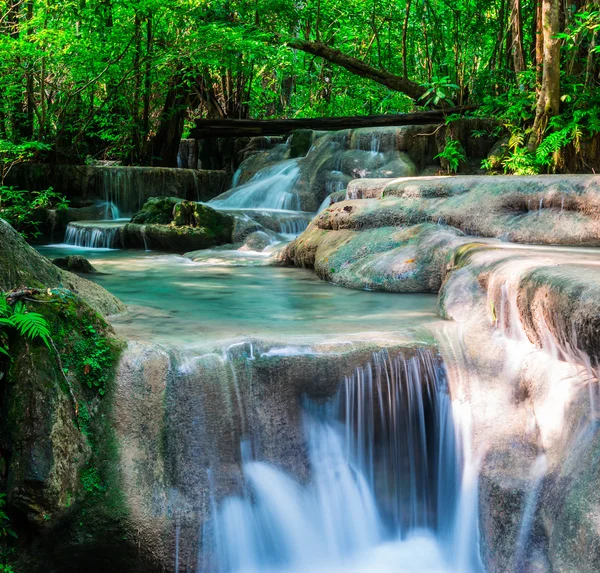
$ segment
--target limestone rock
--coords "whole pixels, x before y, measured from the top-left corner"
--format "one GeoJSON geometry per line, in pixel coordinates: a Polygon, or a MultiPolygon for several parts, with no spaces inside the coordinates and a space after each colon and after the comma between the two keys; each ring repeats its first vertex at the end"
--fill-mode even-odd
{"type": "Polygon", "coordinates": [[[51,262],[55,265],[62,269],[80,273],[91,273],[96,272],[95,268],[85,257],[78,255],[71,255],[66,257],[56,258],[51,262]]]}
{"type": "Polygon", "coordinates": [[[62,286],[72,291],[88,302],[96,311],[103,315],[116,314],[125,310],[125,306],[115,297],[103,288],[96,284],[72,273],[58,268],[29,245],[25,241],[8,223],[0,218],[0,289],[5,291],[24,286],[42,288],[53,288],[62,286]]]}
{"type": "Polygon", "coordinates": [[[263,231],[255,231],[248,236],[242,248],[244,250],[259,251],[263,251],[271,242],[271,238],[268,234],[263,231]]]}
{"type": "Polygon", "coordinates": [[[146,201],[140,211],[132,218],[131,222],[135,224],[159,224],[168,225],[173,219],[175,206],[182,200],[177,197],[152,197],[146,201]]]}

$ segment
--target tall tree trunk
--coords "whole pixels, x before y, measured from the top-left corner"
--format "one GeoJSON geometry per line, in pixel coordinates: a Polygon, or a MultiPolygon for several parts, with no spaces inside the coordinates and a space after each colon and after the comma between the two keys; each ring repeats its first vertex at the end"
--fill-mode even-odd
{"type": "Polygon", "coordinates": [[[142,127],[144,137],[147,137],[149,132],[150,114],[151,79],[151,56],[153,40],[152,15],[151,14],[147,16],[146,29],[146,58],[144,84],[143,103],[143,110],[142,127]]]}
{"type": "MultiPolygon", "coordinates": [[[[35,102],[34,95],[34,75],[30,65],[28,65],[26,75],[26,100],[25,104],[26,112],[26,120],[22,128],[22,135],[28,139],[33,139],[34,125],[35,102]]],[[[32,36],[34,31],[31,22],[33,18],[33,13],[34,9],[33,0],[28,0],[27,5],[26,19],[27,21],[27,36],[32,36]]]]}
{"type": "Polygon", "coordinates": [[[559,32],[559,0],[542,0],[543,59],[542,81],[537,103],[536,114],[533,131],[529,144],[529,148],[535,148],[540,140],[547,126],[549,119],[559,113],[560,101],[560,39],[556,37],[559,32]]]}
{"type": "Polygon", "coordinates": [[[410,12],[411,4],[411,0],[406,0],[405,13],[402,31],[402,53],[403,75],[404,79],[408,79],[407,56],[407,34],[410,12]]]}
{"type": "Polygon", "coordinates": [[[536,83],[541,85],[543,68],[543,47],[544,45],[542,19],[542,0],[536,0],[536,13],[535,17],[536,21],[535,50],[536,74],[536,83]]]}
{"type": "Polygon", "coordinates": [[[512,0],[511,17],[512,41],[512,49],[514,69],[517,75],[525,70],[525,64],[523,40],[523,31],[521,9],[521,4],[520,0],[512,0]]]}
{"type": "Polygon", "coordinates": [[[177,76],[171,81],[166,97],[164,106],[160,118],[158,130],[151,144],[151,164],[163,167],[177,167],[177,157],[184,126],[184,121],[189,99],[189,90],[184,84],[181,77],[177,76]]]}

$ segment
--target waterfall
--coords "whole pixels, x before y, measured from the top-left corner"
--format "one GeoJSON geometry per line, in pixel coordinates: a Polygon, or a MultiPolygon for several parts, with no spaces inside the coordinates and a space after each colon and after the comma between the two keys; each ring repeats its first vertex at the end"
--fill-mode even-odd
{"type": "Polygon", "coordinates": [[[542,453],[538,455],[532,466],[531,473],[531,487],[527,495],[520,526],[515,557],[515,570],[522,571],[527,561],[526,551],[529,549],[529,542],[531,537],[531,533],[538,504],[538,500],[542,487],[544,478],[548,467],[546,455],[542,453]]]}
{"type": "Polygon", "coordinates": [[[109,249],[118,248],[121,230],[127,221],[116,222],[110,221],[91,221],[89,222],[73,222],[68,224],[66,231],[64,240],[65,244],[83,248],[94,249],[109,249]]]}
{"type": "Polygon", "coordinates": [[[234,209],[273,209],[300,210],[300,203],[298,195],[294,192],[294,186],[299,176],[300,172],[297,159],[290,159],[264,168],[258,171],[249,182],[226,192],[209,202],[210,206],[217,208],[234,209]]]}
{"type": "Polygon", "coordinates": [[[98,171],[98,175],[101,179],[100,186],[106,203],[115,205],[121,212],[132,215],[140,209],[143,203],[142,185],[139,179],[141,172],[132,168],[127,169],[111,167],[108,167],[98,171]]]}
{"type": "Polygon", "coordinates": [[[292,237],[298,236],[301,233],[307,228],[309,221],[306,217],[296,216],[283,216],[278,219],[279,226],[279,230],[278,232],[285,236],[292,237]]]}
{"type": "MultiPolygon", "coordinates": [[[[444,370],[437,357],[427,350],[418,350],[411,358],[391,357],[387,351],[375,353],[371,362],[344,379],[334,397],[325,401],[303,398],[304,430],[311,467],[311,479],[304,485],[277,467],[249,456],[250,447],[243,448],[242,465],[245,484],[242,495],[227,498],[219,504],[213,503],[213,515],[209,527],[204,528],[206,555],[198,557],[204,571],[257,573],[266,571],[291,573],[392,572],[416,573],[477,570],[468,562],[455,569],[454,540],[466,530],[454,532],[458,508],[472,501],[472,496],[458,502],[462,461],[465,457],[464,431],[455,423],[444,370]]],[[[470,534],[460,541],[471,553],[476,553],[477,535],[470,534]]],[[[472,528],[477,529],[476,506],[468,509],[472,528]]]]}
{"type": "Polygon", "coordinates": [[[120,211],[117,205],[110,201],[106,201],[101,204],[105,210],[104,218],[108,220],[116,220],[121,218],[120,211]]]}

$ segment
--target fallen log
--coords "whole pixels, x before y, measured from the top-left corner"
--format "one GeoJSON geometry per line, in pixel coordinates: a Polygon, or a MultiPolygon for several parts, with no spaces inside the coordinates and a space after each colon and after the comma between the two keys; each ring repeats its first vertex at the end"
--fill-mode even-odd
{"type": "Polygon", "coordinates": [[[303,129],[333,131],[355,128],[435,124],[443,123],[448,115],[461,114],[474,110],[478,106],[463,106],[437,110],[400,114],[393,114],[366,116],[287,119],[261,120],[219,119],[204,119],[196,120],[196,128],[191,131],[189,138],[200,139],[222,137],[244,137],[285,135],[294,130],[303,129]]]}

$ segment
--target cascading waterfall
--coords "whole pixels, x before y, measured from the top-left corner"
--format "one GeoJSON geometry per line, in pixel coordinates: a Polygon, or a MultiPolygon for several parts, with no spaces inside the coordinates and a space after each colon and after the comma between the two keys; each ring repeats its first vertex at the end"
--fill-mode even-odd
{"type": "Polygon", "coordinates": [[[103,192],[105,202],[117,206],[120,211],[129,215],[132,215],[140,209],[144,200],[142,192],[142,188],[134,171],[130,169],[126,169],[112,168],[108,167],[99,171],[98,175],[101,179],[100,186],[103,192]]]}
{"type": "Polygon", "coordinates": [[[68,224],[65,234],[64,244],[70,245],[82,248],[95,249],[109,249],[118,248],[121,229],[128,220],[122,220],[120,221],[103,221],[73,222],[68,224]]]}
{"type": "Polygon", "coordinates": [[[290,159],[262,169],[257,172],[249,182],[230,190],[209,202],[210,206],[215,208],[234,209],[254,209],[258,208],[271,209],[300,210],[300,199],[294,190],[294,186],[299,176],[300,172],[297,159],[290,159]]]}
{"type": "Polygon", "coordinates": [[[292,216],[281,216],[278,220],[279,226],[279,230],[278,232],[285,236],[294,237],[303,232],[308,226],[309,221],[306,217],[292,216]]]}
{"type": "MultiPolygon", "coordinates": [[[[477,535],[461,540],[464,551],[454,552],[454,542],[466,530],[456,531],[461,522],[456,510],[474,497],[462,491],[463,499],[458,500],[461,489],[461,462],[465,457],[461,417],[450,400],[443,367],[430,351],[418,350],[412,358],[392,357],[385,351],[374,354],[372,362],[345,379],[332,399],[323,402],[305,398],[304,430],[311,464],[311,480],[303,485],[273,465],[251,458],[246,447],[243,465],[245,485],[242,496],[227,498],[215,507],[210,527],[205,528],[207,554],[198,560],[202,571],[226,573],[291,572],[414,572],[477,571],[477,535]]],[[[470,514],[476,527],[476,506],[470,514]]]]}

